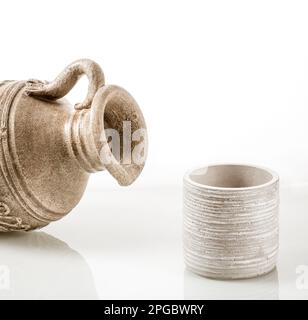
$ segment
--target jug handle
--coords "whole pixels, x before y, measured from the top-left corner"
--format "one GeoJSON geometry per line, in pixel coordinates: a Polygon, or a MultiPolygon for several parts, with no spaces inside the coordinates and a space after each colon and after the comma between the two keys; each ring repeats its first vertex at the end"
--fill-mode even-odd
{"type": "Polygon", "coordinates": [[[26,88],[26,94],[40,98],[55,100],[62,98],[73,88],[80,78],[81,76],[85,75],[88,77],[89,83],[87,96],[83,102],[75,104],[75,109],[79,110],[84,109],[88,109],[90,108],[94,97],[98,89],[105,85],[104,73],[97,63],[88,59],[81,59],[72,63],[67,67],[51,82],[44,82],[36,80],[28,80],[26,88]]]}

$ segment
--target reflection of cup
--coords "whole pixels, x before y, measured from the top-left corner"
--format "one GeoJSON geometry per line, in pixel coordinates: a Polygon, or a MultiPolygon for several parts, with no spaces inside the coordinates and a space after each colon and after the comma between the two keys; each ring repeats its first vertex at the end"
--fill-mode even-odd
{"type": "Polygon", "coordinates": [[[230,164],[214,165],[204,168],[191,171],[184,176],[184,242],[185,262],[188,269],[196,273],[210,278],[223,279],[243,279],[263,275],[273,270],[276,266],[278,250],[278,207],[279,203],[278,188],[279,180],[277,174],[267,169],[254,166],[230,164]]]}
{"type": "Polygon", "coordinates": [[[0,299],[97,299],[97,294],[90,268],[84,259],[80,254],[73,250],[65,243],[43,232],[35,232],[31,233],[18,233],[0,234],[0,299]]]}
{"type": "Polygon", "coordinates": [[[190,300],[246,300],[279,300],[279,285],[277,268],[271,272],[261,277],[239,280],[215,280],[201,277],[187,270],[184,273],[184,298],[190,300]]]}

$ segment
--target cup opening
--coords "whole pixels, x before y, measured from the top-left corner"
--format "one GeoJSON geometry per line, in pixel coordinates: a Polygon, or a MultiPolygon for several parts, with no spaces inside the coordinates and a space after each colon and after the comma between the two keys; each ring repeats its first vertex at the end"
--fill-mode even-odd
{"type": "Polygon", "coordinates": [[[196,169],[188,174],[190,180],[195,183],[205,186],[216,188],[246,188],[257,187],[266,184],[270,182],[275,178],[273,173],[266,169],[254,166],[243,165],[229,164],[225,164],[223,165],[212,165],[207,167],[196,169]]]}

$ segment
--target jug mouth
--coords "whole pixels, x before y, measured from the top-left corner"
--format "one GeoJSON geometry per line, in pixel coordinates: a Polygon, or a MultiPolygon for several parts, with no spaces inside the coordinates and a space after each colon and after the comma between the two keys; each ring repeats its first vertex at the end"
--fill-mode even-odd
{"type": "Polygon", "coordinates": [[[92,147],[96,161],[96,170],[107,169],[119,184],[124,186],[133,183],[140,174],[144,166],[147,155],[147,133],[145,121],[142,113],[137,103],[134,99],[127,91],[120,87],[112,85],[100,87],[93,100],[88,121],[88,138],[92,147]]]}

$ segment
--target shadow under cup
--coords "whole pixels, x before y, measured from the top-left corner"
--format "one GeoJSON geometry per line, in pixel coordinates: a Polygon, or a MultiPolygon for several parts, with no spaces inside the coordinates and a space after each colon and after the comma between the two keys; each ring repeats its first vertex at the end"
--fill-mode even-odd
{"type": "Polygon", "coordinates": [[[184,178],[184,253],[186,266],[190,270],[205,277],[220,279],[241,279],[254,277],[265,274],[274,269],[277,261],[279,233],[278,221],[279,201],[279,179],[277,174],[270,170],[255,166],[232,164],[210,166],[193,170],[187,173],[184,178]]]}

